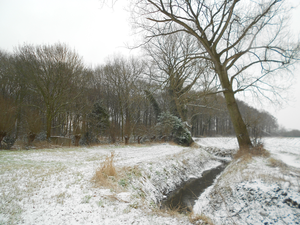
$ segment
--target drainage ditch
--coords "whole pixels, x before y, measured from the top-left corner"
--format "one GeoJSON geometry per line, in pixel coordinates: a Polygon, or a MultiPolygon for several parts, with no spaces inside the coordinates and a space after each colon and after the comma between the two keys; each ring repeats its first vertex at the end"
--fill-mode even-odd
{"type": "Polygon", "coordinates": [[[181,185],[175,190],[168,194],[167,198],[161,202],[161,208],[167,208],[178,211],[182,213],[190,212],[194,206],[195,202],[204,191],[207,188],[212,185],[216,177],[225,169],[229,162],[224,162],[220,166],[203,172],[202,177],[198,178],[192,178],[187,181],[181,185]]]}

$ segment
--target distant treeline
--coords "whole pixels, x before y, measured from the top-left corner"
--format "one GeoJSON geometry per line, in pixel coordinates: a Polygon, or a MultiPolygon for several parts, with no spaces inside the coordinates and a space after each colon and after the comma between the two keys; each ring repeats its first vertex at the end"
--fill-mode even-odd
{"type": "MultiPolygon", "coordinates": [[[[12,143],[17,139],[24,140],[30,145],[36,139],[45,140],[53,136],[60,136],[72,138],[75,144],[88,144],[101,141],[111,142],[122,141],[164,140],[174,131],[167,126],[177,126],[176,124],[168,125],[170,121],[160,121],[161,113],[169,113],[179,118],[182,123],[186,124],[186,129],[190,130],[192,136],[221,136],[235,135],[231,121],[226,108],[226,103],[222,94],[214,94],[202,87],[200,81],[193,81],[193,87],[186,85],[186,80],[171,78],[174,80],[154,79],[149,71],[151,67],[141,59],[133,58],[116,57],[93,69],[86,67],[80,57],[66,46],[62,44],[48,46],[36,46],[26,45],[18,48],[13,54],[0,51],[0,147],[12,143]],[[158,126],[158,122],[164,126],[158,126]],[[177,86],[172,86],[175,82],[177,86]]],[[[274,135],[278,128],[277,119],[267,112],[258,110],[241,101],[237,102],[251,136],[256,137],[274,135]]],[[[288,135],[299,135],[299,131],[290,131],[288,135]]]]}
{"type": "Polygon", "coordinates": [[[280,136],[287,137],[300,137],[300,130],[297,130],[296,129],[289,131],[284,130],[280,130],[276,133],[280,136]]]}

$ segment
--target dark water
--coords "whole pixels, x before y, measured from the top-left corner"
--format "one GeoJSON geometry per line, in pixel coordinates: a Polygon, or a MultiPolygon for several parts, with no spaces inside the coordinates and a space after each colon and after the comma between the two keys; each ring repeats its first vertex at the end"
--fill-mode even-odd
{"type": "Polygon", "coordinates": [[[167,207],[171,209],[175,209],[179,211],[180,212],[186,212],[191,211],[195,203],[195,202],[201,194],[205,189],[213,184],[215,178],[224,170],[228,163],[223,163],[223,164],[215,168],[203,172],[202,177],[198,178],[193,178],[189,180],[183,184],[176,190],[172,192],[169,194],[167,199],[161,202],[162,208],[166,208],[167,207]]]}

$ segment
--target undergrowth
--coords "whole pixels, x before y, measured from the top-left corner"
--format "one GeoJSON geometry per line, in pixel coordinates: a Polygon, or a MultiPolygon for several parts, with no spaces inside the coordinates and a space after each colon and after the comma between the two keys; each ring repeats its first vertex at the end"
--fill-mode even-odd
{"type": "Polygon", "coordinates": [[[263,144],[260,144],[256,146],[251,148],[243,148],[239,149],[235,155],[234,154],[234,159],[241,159],[241,158],[247,161],[248,160],[253,158],[251,157],[262,157],[266,158],[270,157],[270,153],[269,151],[265,149],[263,144]]]}

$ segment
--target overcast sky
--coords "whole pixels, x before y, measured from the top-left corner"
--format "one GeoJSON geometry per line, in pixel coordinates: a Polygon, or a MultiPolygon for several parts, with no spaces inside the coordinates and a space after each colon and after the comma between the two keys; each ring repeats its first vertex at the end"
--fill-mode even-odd
{"type": "MultiPolygon", "coordinates": [[[[53,44],[58,42],[65,43],[70,47],[75,49],[83,58],[87,65],[92,66],[103,63],[106,57],[116,54],[128,54],[131,52],[126,47],[126,43],[130,43],[134,40],[130,26],[129,19],[129,13],[123,9],[125,0],[121,0],[112,8],[102,6],[99,0],[0,0],[0,49],[12,52],[14,48],[25,43],[30,44],[53,44]]],[[[265,109],[271,112],[278,120],[279,124],[291,129],[300,129],[300,70],[294,70],[295,84],[289,91],[292,101],[284,105],[284,109],[280,109],[269,106],[265,109]]],[[[300,32],[300,10],[299,6],[297,10],[292,16],[292,31],[300,32]]]]}

